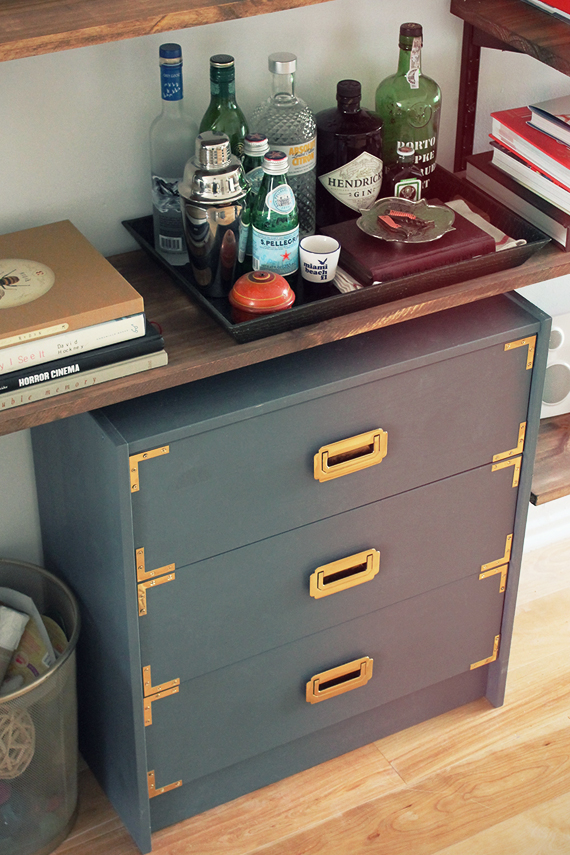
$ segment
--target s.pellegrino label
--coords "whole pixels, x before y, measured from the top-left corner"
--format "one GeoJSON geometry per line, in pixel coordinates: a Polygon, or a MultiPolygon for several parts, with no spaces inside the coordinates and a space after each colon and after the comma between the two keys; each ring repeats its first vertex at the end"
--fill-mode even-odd
{"type": "Polygon", "coordinates": [[[382,183],[383,163],[381,159],[367,152],[364,152],[351,161],[319,177],[319,181],[333,197],[352,210],[361,211],[370,209],[378,197],[382,183]]]}
{"type": "Polygon", "coordinates": [[[298,268],[298,262],[299,226],[289,231],[273,233],[263,231],[253,226],[252,230],[253,252],[253,266],[255,270],[267,270],[285,276],[295,273],[298,268]]]}

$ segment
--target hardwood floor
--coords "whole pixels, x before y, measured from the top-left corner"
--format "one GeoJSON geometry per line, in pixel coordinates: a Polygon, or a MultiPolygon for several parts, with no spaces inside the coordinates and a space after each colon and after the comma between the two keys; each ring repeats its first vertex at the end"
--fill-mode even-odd
{"type": "MultiPolygon", "coordinates": [[[[570,544],[569,540],[524,555],[505,705],[495,710],[483,699],[372,744],[152,835],[155,855],[353,855],[495,855],[570,855],[570,544]]],[[[135,855],[139,852],[89,772],[80,773],[80,814],[73,832],[57,850],[58,855],[135,855]]]]}

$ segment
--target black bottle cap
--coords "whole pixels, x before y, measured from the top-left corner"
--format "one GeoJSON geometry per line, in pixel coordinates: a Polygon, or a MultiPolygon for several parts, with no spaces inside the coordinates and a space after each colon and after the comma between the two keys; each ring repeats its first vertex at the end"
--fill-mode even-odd
{"type": "Polygon", "coordinates": [[[342,80],[337,83],[337,98],[361,99],[361,86],[360,81],[348,79],[346,80],[342,80]]]}
{"type": "Polygon", "coordinates": [[[217,54],[210,57],[210,64],[215,67],[225,67],[230,66],[234,64],[234,57],[230,55],[221,54],[217,54]]]}
{"type": "Polygon", "coordinates": [[[407,38],[422,37],[423,33],[422,25],[417,23],[407,22],[400,25],[400,35],[407,38]]]}

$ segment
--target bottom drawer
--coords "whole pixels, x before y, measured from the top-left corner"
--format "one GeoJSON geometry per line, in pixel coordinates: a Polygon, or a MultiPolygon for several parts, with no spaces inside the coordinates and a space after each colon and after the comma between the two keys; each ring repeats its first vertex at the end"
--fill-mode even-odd
{"type": "MultiPolygon", "coordinates": [[[[496,636],[500,633],[503,602],[498,575],[481,580],[472,576],[251,658],[183,683],[177,692],[152,702],[152,723],[145,728],[148,767],[165,781],[181,780],[183,784],[332,725],[478,666],[493,656],[496,636]],[[365,657],[373,660],[373,676],[361,686],[354,666],[341,681],[359,687],[311,704],[306,699],[306,684],[322,672],[365,657]]],[[[320,683],[329,681],[325,674],[320,683]]]]}

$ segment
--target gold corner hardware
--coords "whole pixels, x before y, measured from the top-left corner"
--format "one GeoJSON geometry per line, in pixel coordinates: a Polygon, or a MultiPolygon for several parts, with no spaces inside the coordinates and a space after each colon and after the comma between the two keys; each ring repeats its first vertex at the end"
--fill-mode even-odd
{"type": "Polygon", "coordinates": [[[155,780],[155,773],[153,769],[147,773],[148,789],[148,795],[149,799],[181,786],[183,782],[180,780],[156,789],[155,780]]]}
{"type": "Polygon", "coordinates": [[[151,673],[151,666],[143,666],[143,692],[145,697],[156,694],[180,685],[180,678],[175,678],[154,687],[152,686],[151,673]]]}
{"type": "Polygon", "coordinates": [[[511,466],[514,466],[512,485],[513,489],[519,485],[522,460],[521,456],[516,458],[511,458],[492,465],[492,472],[511,466]]]}
{"type": "Polygon", "coordinates": [[[500,634],[496,635],[494,639],[493,652],[490,657],[487,658],[474,663],[470,665],[470,670],[472,670],[481,667],[494,661],[497,659],[499,647],[500,638],[500,634]]]}
{"type": "Polygon", "coordinates": [[[524,446],[524,442],[526,431],[526,422],[524,422],[519,425],[518,438],[516,447],[510,450],[494,455],[491,462],[497,462],[522,453],[524,446]]]}
{"type": "Polygon", "coordinates": [[[500,566],[509,562],[511,555],[513,537],[512,533],[506,536],[505,550],[504,555],[500,558],[482,565],[481,566],[481,572],[484,572],[500,566]]]}
{"type": "Polygon", "coordinates": [[[178,693],[180,684],[180,679],[176,678],[153,688],[151,678],[151,667],[146,665],[143,669],[143,689],[144,697],[143,706],[145,727],[152,724],[152,703],[165,697],[178,693]]]}
{"type": "Polygon", "coordinates": [[[144,547],[137,549],[135,554],[137,577],[137,582],[142,582],[173,571],[175,570],[175,565],[174,563],[157,568],[153,570],[146,570],[145,563],[145,554],[144,547]]]}
{"type": "Polygon", "coordinates": [[[147,590],[175,579],[175,573],[170,573],[156,579],[151,579],[147,581],[139,583],[137,587],[138,593],[138,611],[139,617],[147,614],[147,590]]]}
{"type": "Polygon", "coordinates": [[[306,698],[307,702],[314,704],[363,686],[372,678],[373,670],[373,660],[367,656],[323,672],[312,677],[306,684],[306,698]]]}
{"type": "Polygon", "coordinates": [[[480,573],[479,580],[483,580],[491,576],[495,575],[500,574],[500,582],[499,593],[503,593],[506,589],[506,583],[508,572],[508,563],[480,573]]]}
{"type": "Polygon", "coordinates": [[[380,552],[372,548],[319,567],[311,574],[309,587],[310,597],[321,598],[333,594],[372,580],[379,573],[380,561],[380,552]]]}
{"type": "Polygon", "coordinates": [[[380,463],[387,454],[387,447],[388,433],[381,429],[377,429],[321,447],[314,457],[314,478],[320,482],[327,481],[380,463]]]}
{"type": "Polygon", "coordinates": [[[131,492],[135,492],[139,490],[139,463],[145,460],[169,453],[169,446],[163,446],[152,450],[131,456],[129,456],[129,463],[131,492]]]}
{"type": "Polygon", "coordinates": [[[527,371],[533,367],[537,335],[535,335],[505,344],[504,351],[507,352],[519,347],[527,346],[528,348],[526,367],[527,371]]]}

